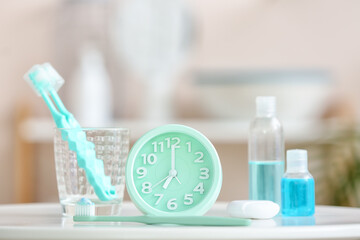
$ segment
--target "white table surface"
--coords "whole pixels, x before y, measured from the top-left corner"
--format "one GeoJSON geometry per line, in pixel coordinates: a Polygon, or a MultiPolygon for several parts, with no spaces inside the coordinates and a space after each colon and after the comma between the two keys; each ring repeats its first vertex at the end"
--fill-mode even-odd
{"type": "MultiPolygon", "coordinates": [[[[284,218],[278,217],[268,220],[253,220],[251,226],[247,227],[189,227],[170,225],[147,225],[132,223],[78,223],[74,224],[71,218],[61,217],[61,209],[59,204],[23,204],[21,205],[0,205],[0,239],[360,239],[360,208],[350,208],[326,206],[316,206],[316,213],[314,217],[292,218],[284,218]]],[[[226,203],[216,203],[207,215],[226,216],[226,203]]],[[[139,215],[140,213],[132,203],[128,202],[124,204],[122,215],[139,215]]]]}

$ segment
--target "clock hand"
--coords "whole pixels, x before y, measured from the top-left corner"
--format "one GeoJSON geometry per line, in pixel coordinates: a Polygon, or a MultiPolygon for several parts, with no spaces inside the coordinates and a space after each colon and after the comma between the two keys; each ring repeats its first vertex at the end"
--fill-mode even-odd
{"type": "Polygon", "coordinates": [[[171,170],[174,171],[175,171],[175,147],[176,146],[172,145],[171,150],[171,170]]]}
{"type": "Polygon", "coordinates": [[[170,170],[169,173],[168,178],[165,182],[163,186],[164,189],[168,189],[167,188],[173,178],[178,178],[176,177],[177,175],[177,171],[175,170],[170,170]]]}
{"type": "Polygon", "coordinates": [[[170,175],[167,176],[163,179],[151,187],[154,188],[161,183],[170,177],[170,175]]]}
{"type": "Polygon", "coordinates": [[[175,178],[179,183],[180,185],[181,183],[177,176],[175,178]]]}
{"type": "Polygon", "coordinates": [[[175,147],[176,149],[175,145],[172,145],[171,148],[171,171],[170,169],[169,174],[168,178],[169,177],[165,182],[163,186],[164,189],[168,189],[167,188],[171,181],[174,177],[177,179],[180,184],[181,184],[177,177],[176,178],[177,174],[177,171],[175,169],[175,147]]]}
{"type": "Polygon", "coordinates": [[[168,177],[163,186],[164,189],[168,189],[167,188],[173,178],[173,176],[168,176],[168,177]]]}
{"type": "Polygon", "coordinates": [[[172,174],[179,183],[180,185],[181,183],[177,176],[177,172],[175,168],[175,148],[177,147],[173,146],[172,147],[172,163],[171,161],[172,167],[170,173],[169,171],[170,176],[172,174]]]}

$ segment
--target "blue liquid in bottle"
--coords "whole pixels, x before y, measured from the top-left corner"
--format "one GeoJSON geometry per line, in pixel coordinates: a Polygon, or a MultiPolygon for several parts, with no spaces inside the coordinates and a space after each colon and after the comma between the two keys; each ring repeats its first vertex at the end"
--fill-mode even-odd
{"type": "Polygon", "coordinates": [[[287,170],[283,177],[281,181],[282,211],[282,216],[312,216],[315,212],[315,185],[314,180],[312,176],[309,172],[307,168],[307,150],[287,150],[287,170]]]}
{"type": "Polygon", "coordinates": [[[281,204],[281,179],[284,172],[284,161],[249,161],[249,194],[250,199],[255,200],[270,200],[276,203],[281,204]]]}
{"type": "Polygon", "coordinates": [[[312,178],[302,179],[282,178],[281,185],[282,183],[282,214],[285,216],[309,216],[313,215],[315,211],[314,206],[315,208],[314,179],[312,178]]]}
{"type": "Polygon", "coordinates": [[[267,96],[269,97],[256,97],[256,118],[250,123],[248,148],[249,172],[249,200],[269,200],[281,205],[281,181],[284,171],[284,142],[282,125],[276,116],[276,101],[275,97],[267,96]]]}

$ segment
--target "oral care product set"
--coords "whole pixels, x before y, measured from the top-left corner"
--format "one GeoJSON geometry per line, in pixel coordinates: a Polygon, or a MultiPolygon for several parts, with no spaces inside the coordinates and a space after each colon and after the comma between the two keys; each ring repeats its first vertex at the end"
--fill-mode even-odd
{"type": "Polygon", "coordinates": [[[249,158],[249,198],[253,200],[269,200],[281,205],[281,212],[283,216],[313,216],[315,209],[315,204],[314,179],[308,171],[307,164],[307,150],[287,150],[287,169],[284,175],[284,141],[282,125],[276,116],[276,101],[275,97],[256,97],[256,117],[252,122],[250,128],[248,148],[249,158]]]}
{"type": "MultiPolygon", "coordinates": [[[[276,106],[274,97],[258,97],[256,101],[257,105],[257,115],[251,126],[249,140],[249,178],[250,200],[234,201],[228,205],[227,210],[230,217],[203,216],[215,202],[219,194],[222,183],[222,170],[219,157],[212,143],[203,134],[192,128],[182,125],[173,124],[161,126],[150,131],[144,135],[135,143],[130,152],[126,163],[125,176],[127,190],[133,202],[145,215],[141,216],[96,216],[95,205],[91,200],[83,197],[76,203],[74,222],[138,222],[148,224],[172,224],[198,226],[249,226],[252,219],[262,219],[271,218],[278,214],[281,205],[283,215],[292,216],[310,215],[314,213],[314,181],[307,169],[307,156],[305,150],[296,150],[288,151],[287,171],[284,177],[284,143],[282,126],[276,116],[276,106]]],[[[35,65],[24,77],[37,94],[42,97],[50,110],[57,127],[61,130],[62,141],[68,141],[69,149],[76,154],[78,167],[86,172],[86,179],[90,184],[101,203],[114,200],[116,192],[109,176],[106,176],[103,161],[97,157],[93,143],[87,139],[85,134],[74,117],[65,107],[57,93],[58,89],[63,85],[64,81],[50,64],[46,63],[41,65],[35,65]]]]}

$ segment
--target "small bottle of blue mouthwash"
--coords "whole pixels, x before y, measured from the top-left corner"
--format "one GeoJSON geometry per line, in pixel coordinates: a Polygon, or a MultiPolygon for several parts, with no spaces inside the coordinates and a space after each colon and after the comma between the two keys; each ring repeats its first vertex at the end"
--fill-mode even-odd
{"type": "Polygon", "coordinates": [[[307,157],[307,150],[293,149],[295,150],[287,150],[287,169],[281,181],[282,207],[282,216],[312,216],[315,211],[315,187],[314,180],[311,174],[309,173],[307,165],[308,160],[307,157]]]}
{"type": "Polygon", "coordinates": [[[272,96],[260,96],[256,98],[256,117],[251,123],[249,133],[248,149],[249,171],[249,200],[269,200],[281,205],[281,179],[284,173],[284,141],[282,125],[276,116],[276,98],[272,96]]]}

